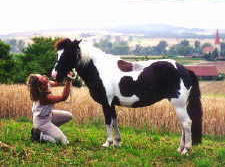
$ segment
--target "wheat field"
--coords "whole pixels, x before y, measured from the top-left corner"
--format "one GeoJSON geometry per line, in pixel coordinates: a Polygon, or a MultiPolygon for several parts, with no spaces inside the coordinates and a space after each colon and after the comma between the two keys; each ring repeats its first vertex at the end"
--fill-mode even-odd
{"type": "MultiPolygon", "coordinates": [[[[153,128],[160,131],[163,130],[163,131],[176,132],[180,131],[178,122],[175,113],[173,106],[166,100],[163,100],[155,104],[147,107],[139,108],[134,109],[125,107],[116,107],[118,115],[119,124],[122,126],[131,126],[141,128],[145,127],[148,128],[153,128]]],[[[204,134],[225,135],[225,98],[220,96],[217,97],[207,96],[207,92],[220,94],[219,89],[222,91],[221,96],[224,93],[223,86],[225,83],[223,80],[223,82],[209,83],[201,83],[201,88],[203,96],[202,98],[203,110],[204,114],[203,119],[203,124],[204,134]]],[[[23,116],[31,119],[32,117],[31,109],[32,105],[26,85],[0,85],[0,118],[18,118],[23,116]]],[[[55,108],[60,109],[66,110],[72,112],[77,123],[84,123],[91,120],[104,120],[102,109],[100,105],[93,101],[89,94],[88,88],[82,87],[84,88],[72,88],[72,94],[66,102],[62,102],[55,105],[55,108]]],[[[60,94],[64,88],[59,87],[52,90],[54,94],[60,94]]]]}

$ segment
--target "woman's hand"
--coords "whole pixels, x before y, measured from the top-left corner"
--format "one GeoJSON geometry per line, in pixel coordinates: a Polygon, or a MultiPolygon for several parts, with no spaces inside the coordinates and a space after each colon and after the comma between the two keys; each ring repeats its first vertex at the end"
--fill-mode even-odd
{"type": "Polygon", "coordinates": [[[70,71],[67,75],[67,76],[70,80],[74,80],[76,78],[76,74],[74,72],[70,71]]]}

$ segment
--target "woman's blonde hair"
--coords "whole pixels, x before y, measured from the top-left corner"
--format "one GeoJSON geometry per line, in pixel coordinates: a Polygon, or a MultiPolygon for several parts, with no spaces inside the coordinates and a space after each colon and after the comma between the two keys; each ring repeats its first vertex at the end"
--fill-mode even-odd
{"type": "Polygon", "coordinates": [[[38,75],[40,74],[30,74],[28,77],[27,82],[28,88],[30,92],[30,97],[32,101],[37,101],[41,99],[41,98],[45,96],[50,92],[46,92],[46,90],[43,90],[42,86],[42,82],[39,80],[38,75]]]}

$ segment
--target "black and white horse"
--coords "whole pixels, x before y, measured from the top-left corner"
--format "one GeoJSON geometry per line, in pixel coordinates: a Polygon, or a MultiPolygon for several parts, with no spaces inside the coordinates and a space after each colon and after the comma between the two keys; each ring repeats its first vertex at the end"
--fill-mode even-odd
{"type": "Polygon", "coordinates": [[[125,106],[134,108],[147,106],[166,98],[174,105],[178,119],[179,119],[182,128],[182,135],[178,151],[182,154],[186,154],[191,149],[192,145],[200,143],[202,138],[202,110],[200,98],[200,93],[198,80],[194,73],[186,69],[181,65],[172,60],[167,59],[163,60],[153,60],[138,62],[129,62],[122,60],[117,57],[105,53],[86,42],[82,42],[75,40],[65,39],[57,42],[58,60],[52,72],[52,74],[59,82],[63,80],[71,69],[75,68],[80,77],[82,78],[89,89],[90,94],[95,101],[101,104],[103,109],[108,136],[106,141],[103,146],[108,147],[111,145],[120,146],[121,138],[118,126],[115,105],[125,106]],[[113,136],[113,129],[115,133],[113,136]]]}

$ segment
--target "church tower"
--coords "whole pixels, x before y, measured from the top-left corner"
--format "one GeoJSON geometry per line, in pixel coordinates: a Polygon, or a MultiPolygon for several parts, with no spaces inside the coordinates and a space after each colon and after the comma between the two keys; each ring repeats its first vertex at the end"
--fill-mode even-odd
{"type": "Polygon", "coordinates": [[[220,57],[221,49],[221,45],[219,33],[218,28],[216,32],[215,40],[214,45],[215,43],[215,48],[217,48],[218,54],[220,57]]]}

